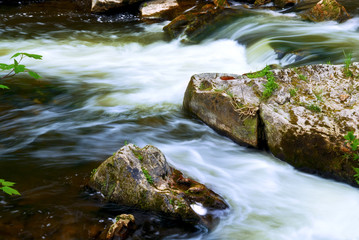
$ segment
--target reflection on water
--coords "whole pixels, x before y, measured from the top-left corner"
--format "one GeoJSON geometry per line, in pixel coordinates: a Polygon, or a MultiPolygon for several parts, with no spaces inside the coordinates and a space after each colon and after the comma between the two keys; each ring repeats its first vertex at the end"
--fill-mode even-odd
{"type": "Polygon", "coordinates": [[[359,209],[359,195],[357,190],[347,186],[300,173],[266,153],[238,146],[182,111],[181,105],[184,92],[191,75],[203,72],[227,72],[240,74],[262,68],[267,64],[298,64],[322,61],[343,62],[342,50],[357,49],[359,20],[355,18],[343,24],[331,22],[314,24],[300,21],[295,15],[266,12],[236,20],[212,33],[198,45],[185,45],[176,40],[168,41],[162,31],[163,23],[149,25],[121,20],[121,16],[103,17],[84,14],[51,17],[29,16],[0,11],[0,62],[8,62],[11,54],[19,50],[44,55],[44,60],[40,62],[28,60],[25,64],[42,75],[44,79],[36,80],[19,77],[5,82],[11,89],[0,94],[0,177],[17,182],[16,187],[23,195],[19,197],[0,196],[0,235],[6,239],[87,239],[95,236],[110,223],[116,214],[132,212],[144,222],[148,214],[123,207],[106,204],[84,187],[91,171],[127,141],[140,145],[153,144],[163,151],[171,164],[222,195],[231,206],[230,214],[223,217],[217,228],[209,234],[204,229],[178,225],[175,229],[158,216],[154,222],[162,227],[160,233],[156,233],[151,223],[145,223],[141,238],[199,239],[359,239],[357,228],[359,221],[355,214],[359,209]]]}

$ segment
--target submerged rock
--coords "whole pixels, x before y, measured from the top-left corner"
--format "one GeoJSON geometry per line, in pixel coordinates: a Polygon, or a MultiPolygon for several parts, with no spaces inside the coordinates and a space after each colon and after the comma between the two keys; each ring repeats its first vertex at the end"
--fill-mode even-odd
{"type": "MultiPolygon", "coordinates": [[[[359,134],[359,80],[349,76],[343,66],[323,65],[304,66],[306,67],[268,71],[273,74],[278,88],[273,87],[273,95],[265,99],[262,94],[269,88],[267,77],[260,72],[253,74],[242,75],[224,74],[201,74],[193,76],[187,88],[184,99],[184,108],[198,117],[207,124],[237,142],[257,148],[266,147],[277,157],[302,170],[349,183],[354,183],[354,172],[353,167],[358,167],[358,162],[345,157],[349,150],[345,144],[344,136],[349,130],[359,134]]],[[[354,64],[351,68],[352,76],[357,76],[359,72],[358,64],[354,64]]]]}
{"type": "Polygon", "coordinates": [[[123,240],[128,239],[128,238],[134,231],[136,227],[135,223],[135,219],[133,215],[129,214],[122,214],[116,217],[116,222],[112,225],[110,227],[108,231],[106,236],[106,240],[110,240],[117,239],[123,240]]]}
{"type": "Polygon", "coordinates": [[[180,219],[187,222],[203,224],[210,228],[211,222],[207,220],[213,218],[213,211],[220,209],[222,210],[228,207],[221,197],[201,184],[189,178],[185,178],[181,172],[169,166],[164,156],[158,148],[148,145],[143,148],[130,144],[123,147],[100,165],[96,172],[91,178],[89,184],[90,187],[102,193],[108,201],[134,207],[138,209],[158,212],[175,219],[180,219]]]}
{"type": "Polygon", "coordinates": [[[334,21],[343,22],[351,18],[351,17],[343,6],[335,0],[320,0],[315,6],[310,9],[306,10],[301,16],[305,19],[316,22],[333,20],[334,21]]]}

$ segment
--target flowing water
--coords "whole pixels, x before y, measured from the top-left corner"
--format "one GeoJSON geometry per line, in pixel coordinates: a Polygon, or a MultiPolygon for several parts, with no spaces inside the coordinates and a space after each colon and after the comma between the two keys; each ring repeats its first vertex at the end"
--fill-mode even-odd
{"type": "MultiPolygon", "coordinates": [[[[19,197],[0,196],[0,239],[88,239],[109,225],[116,214],[135,211],[124,207],[107,204],[84,187],[91,171],[127,141],[142,146],[152,144],[162,150],[171,164],[188,175],[203,183],[224,197],[230,206],[230,212],[222,217],[217,227],[211,233],[201,228],[191,229],[179,225],[172,228],[158,218],[157,223],[162,226],[160,232],[153,232],[151,224],[139,239],[254,239],[258,240],[305,239],[359,239],[359,191],[355,188],[299,172],[267,153],[239,146],[227,138],[219,135],[200,121],[185,114],[181,108],[184,91],[192,74],[206,72],[224,72],[240,74],[261,69],[267,64],[296,65],[324,62],[343,63],[343,50],[348,52],[359,48],[359,17],[340,24],[334,22],[316,23],[303,22],[294,14],[263,11],[232,21],[210,33],[197,44],[183,44],[180,39],[168,40],[161,29],[166,23],[144,24],[130,14],[99,16],[82,13],[53,14],[34,14],[11,8],[0,9],[0,62],[9,62],[9,56],[18,51],[41,54],[43,61],[27,60],[23,63],[44,77],[38,81],[22,76],[3,82],[12,89],[0,94],[0,177],[16,183],[16,188],[23,194],[19,197]]],[[[148,213],[134,212],[140,217],[148,213]]]]}

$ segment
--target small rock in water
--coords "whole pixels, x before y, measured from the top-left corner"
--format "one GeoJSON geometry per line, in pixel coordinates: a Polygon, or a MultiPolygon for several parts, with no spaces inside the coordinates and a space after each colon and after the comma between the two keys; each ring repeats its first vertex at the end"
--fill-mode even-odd
{"type": "Polygon", "coordinates": [[[127,239],[136,228],[134,215],[129,214],[122,214],[116,217],[116,222],[113,224],[111,226],[107,233],[106,239],[108,240],[117,239],[122,240],[127,239]]]}

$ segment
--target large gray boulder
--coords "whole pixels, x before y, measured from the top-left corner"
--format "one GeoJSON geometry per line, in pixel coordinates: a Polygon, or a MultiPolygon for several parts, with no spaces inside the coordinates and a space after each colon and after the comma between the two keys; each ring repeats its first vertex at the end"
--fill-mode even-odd
{"type": "Polygon", "coordinates": [[[90,187],[102,193],[108,201],[118,203],[122,205],[132,206],[138,209],[147,210],[161,213],[167,216],[192,223],[200,223],[210,227],[211,223],[207,221],[208,217],[212,215],[213,210],[224,209],[228,207],[221,197],[201,184],[189,178],[184,177],[181,172],[169,166],[163,154],[155,147],[148,145],[143,148],[130,144],[123,147],[101,164],[91,178],[89,182],[90,187]]]}
{"type": "Polygon", "coordinates": [[[210,126],[237,142],[246,144],[256,148],[267,147],[274,155],[300,169],[349,183],[354,183],[354,172],[353,167],[358,167],[358,162],[347,156],[351,149],[345,144],[344,136],[351,130],[358,136],[359,130],[359,82],[355,77],[359,72],[357,63],[350,68],[351,74],[343,66],[323,65],[316,65],[271,71],[278,86],[269,98],[263,98],[263,93],[266,89],[267,78],[259,73],[250,75],[218,74],[201,74],[193,76],[187,88],[184,99],[184,108],[201,119],[210,126]]]}

